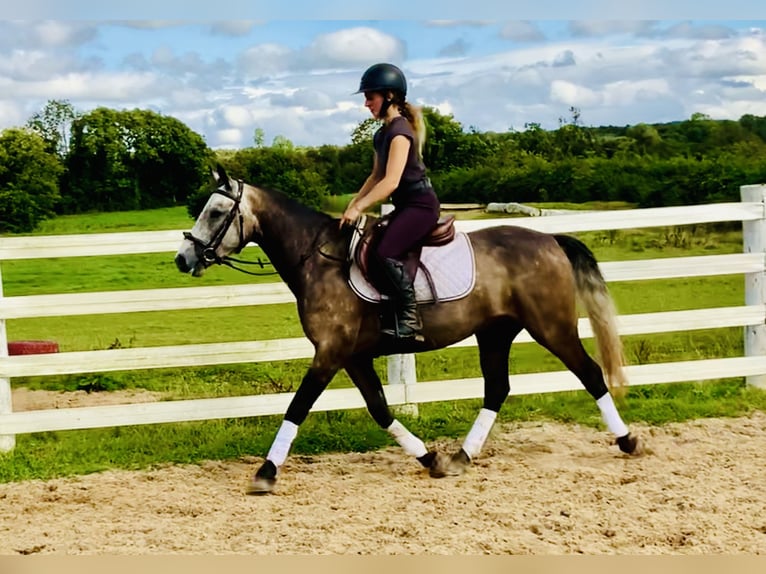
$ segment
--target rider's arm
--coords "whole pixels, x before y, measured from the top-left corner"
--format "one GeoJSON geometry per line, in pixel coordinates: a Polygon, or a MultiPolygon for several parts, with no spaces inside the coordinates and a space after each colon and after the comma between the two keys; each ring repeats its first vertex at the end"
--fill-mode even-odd
{"type": "Polygon", "coordinates": [[[388,158],[384,176],[373,183],[364,195],[358,194],[353,206],[362,212],[375,204],[388,198],[397,188],[400,182],[407,160],[411,143],[409,139],[402,135],[397,135],[391,140],[388,158]]]}

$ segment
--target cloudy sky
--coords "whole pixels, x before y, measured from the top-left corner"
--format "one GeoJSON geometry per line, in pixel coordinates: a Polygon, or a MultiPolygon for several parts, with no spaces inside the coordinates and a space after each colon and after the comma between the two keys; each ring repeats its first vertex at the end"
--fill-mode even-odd
{"type": "MultiPolygon", "coordinates": [[[[101,105],[115,109],[148,108],[178,118],[203,136],[212,148],[234,148],[252,145],[255,128],[264,129],[266,144],[279,134],[299,145],[346,144],[353,128],[368,116],[360,95],[352,95],[366,66],[379,61],[391,61],[403,68],[409,81],[411,100],[450,113],[465,126],[485,131],[521,130],[531,121],[551,129],[570,117],[569,106],[579,107],[584,125],[619,125],[684,120],[699,111],[716,119],[737,119],[744,114],[766,115],[766,20],[672,19],[476,19],[284,19],[178,19],[72,19],[0,19],[0,129],[22,125],[50,99],[67,99],[81,112],[101,105]]],[[[290,17],[304,17],[306,13],[296,9],[290,17]]]]}

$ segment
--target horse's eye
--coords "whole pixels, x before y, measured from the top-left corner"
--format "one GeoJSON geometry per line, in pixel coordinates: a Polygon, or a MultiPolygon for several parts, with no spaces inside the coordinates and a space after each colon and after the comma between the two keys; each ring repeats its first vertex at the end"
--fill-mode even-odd
{"type": "Polygon", "coordinates": [[[210,211],[210,218],[215,219],[222,217],[224,215],[222,211],[220,210],[214,209],[210,211]]]}

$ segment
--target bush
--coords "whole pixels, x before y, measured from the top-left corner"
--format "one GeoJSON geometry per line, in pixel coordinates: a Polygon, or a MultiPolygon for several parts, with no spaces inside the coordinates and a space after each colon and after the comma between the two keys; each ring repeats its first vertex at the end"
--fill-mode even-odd
{"type": "Polygon", "coordinates": [[[59,179],[63,171],[63,167],[57,157],[47,149],[45,141],[37,134],[30,131],[15,128],[3,131],[0,135],[0,232],[24,233],[32,231],[40,221],[53,216],[55,207],[60,198],[58,189],[59,179]]]}

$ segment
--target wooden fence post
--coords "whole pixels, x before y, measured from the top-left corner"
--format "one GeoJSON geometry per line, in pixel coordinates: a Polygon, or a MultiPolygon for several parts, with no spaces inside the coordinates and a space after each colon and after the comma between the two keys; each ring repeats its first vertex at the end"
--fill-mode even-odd
{"type": "MultiPolygon", "coordinates": [[[[743,245],[745,253],[759,253],[763,255],[766,262],[766,184],[740,186],[741,201],[761,203],[764,207],[764,212],[761,220],[747,221],[743,222],[743,245]]],[[[744,327],[744,356],[763,356],[766,361],[766,318],[758,325],[749,325],[744,327]]],[[[766,274],[763,270],[759,272],[745,274],[745,305],[766,305],[766,274]]],[[[759,388],[766,389],[766,374],[746,376],[747,384],[759,388]]]]}
{"type": "MultiPolygon", "coordinates": [[[[387,358],[387,378],[388,384],[401,384],[405,385],[405,398],[408,399],[407,386],[417,383],[416,372],[416,359],[414,354],[407,354],[405,355],[392,355],[387,358]]],[[[418,417],[419,412],[417,403],[406,403],[395,408],[394,411],[414,417],[418,417]]],[[[381,206],[381,215],[385,215],[393,210],[393,205],[389,203],[383,203],[381,206]]]]}
{"type": "MultiPolygon", "coordinates": [[[[407,354],[403,355],[392,355],[387,358],[387,376],[388,384],[401,384],[405,385],[405,400],[409,401],[408,386],[417,384],[416,371],[416,360],[414,354],[407,354]]],[[[417,403],[408,403],[394,407],[394,411],[413,417],[417,417],[419,412],[417,403]]]]}
{"type": "MultiPolygon", "coordinates": [[[[12,396],[10,383],[10,379],[0,377],[0,416],[12,413],[12,396]]],[[[0,357],[4,357],[8,356],[8,344],[6,330],[6,322],[4,318],[0,316],[0,357]]],[[[15,435],[0,435],[0,452],[8,452],[14,449],[15,445],[15,435]]],[[[2,274],[0,269],[0,299],[3,299],[2,274]]]]}

